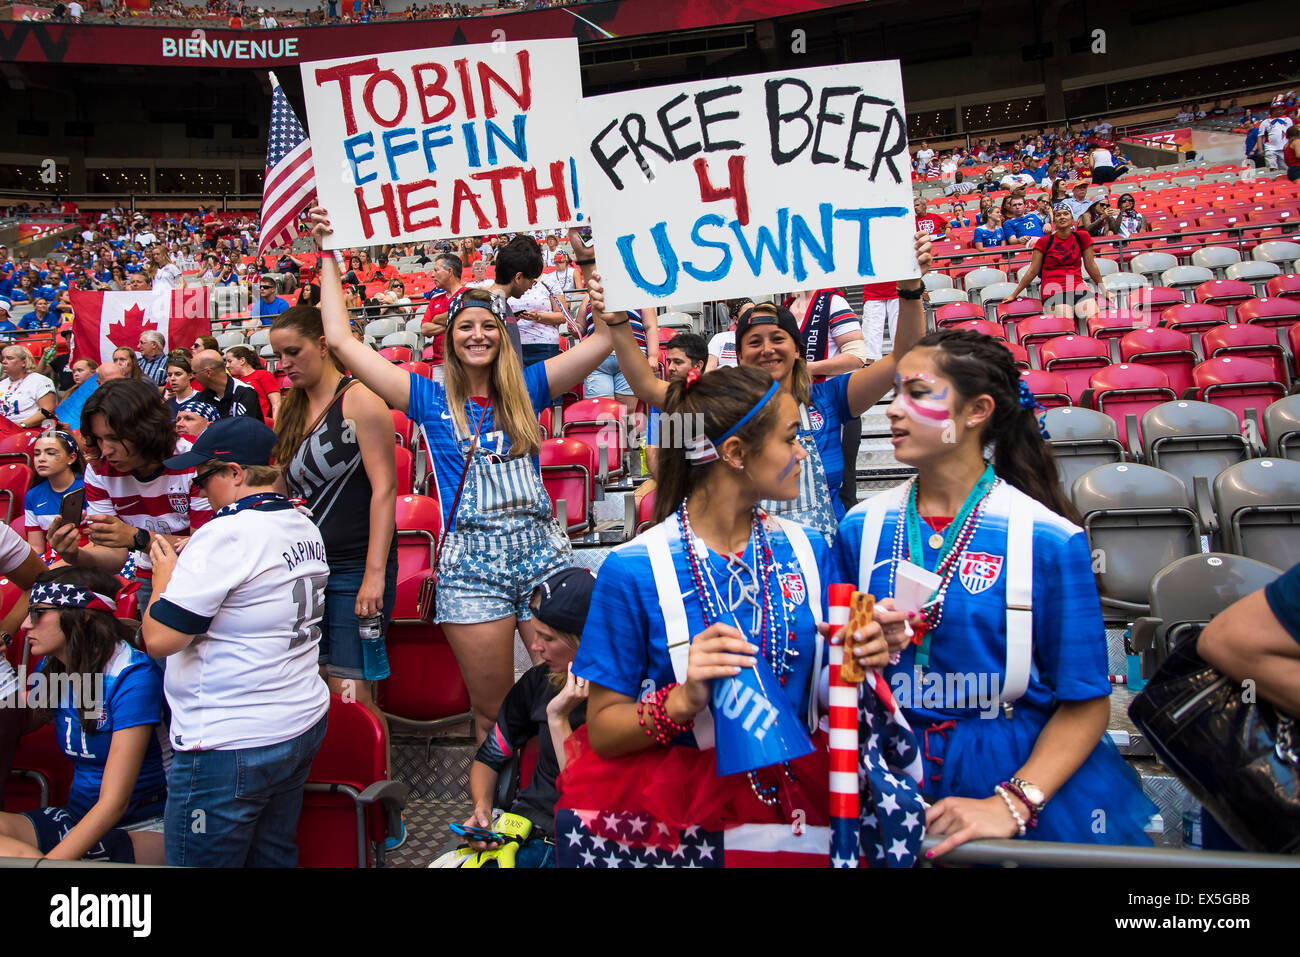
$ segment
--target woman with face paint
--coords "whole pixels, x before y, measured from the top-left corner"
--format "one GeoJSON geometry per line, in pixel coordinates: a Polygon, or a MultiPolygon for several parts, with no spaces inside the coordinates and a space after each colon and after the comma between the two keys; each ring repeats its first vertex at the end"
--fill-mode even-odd
{"type": "Polygon", "coordinates": [[[1154,809],[1105,732],[1109,715],[1106,635],[1086,536],[1060,486],[1050,448],[1041,435],[1033,397],[1023,385],[1011,354],[993,338],[951,330],[928,334],[899,363],[895,400],[888,409],[896,459],[917,469],[917,477],[862,504],[841,523],[834,546],[837,577],[913,613],[905,624],[885,624],[885,636],[895,654],[886,675],[912,727],[923,738],[927,831],[948,838],[932,852],[937,856],[973,838],[990,837],[1116,844],[1147,844],[1143,828],[1154,809]]]}
{"type": "MultiPolygon", "coordinates": [[[[739,366],[763,369],[779,384],[781,392],[795,398],[800,418],[799,441],[808,456],[801,474],[799,493],[794,499],[763,501],[765,510],[816,529],[830,541],[845,510],[839,495],[844,476],[841,429],[843,423],[859,418],[887,393],[892,385],[897,360],[925,333],[922,279],[899,281],[899,312],[893,353],[867,366],[814,384],[803,355],[800,327],[790,310],[767,303],[759,303],[736,323],[736,346],[739,366]]],[[[613,329],[620,366],[635,395],[649,405],[663,409],[669,384],[657,378],[627,329],[613,329]]],[[[932,246],[926,232],[915,233],[915,251],[922,275],[929,270],[932,246]]]]}

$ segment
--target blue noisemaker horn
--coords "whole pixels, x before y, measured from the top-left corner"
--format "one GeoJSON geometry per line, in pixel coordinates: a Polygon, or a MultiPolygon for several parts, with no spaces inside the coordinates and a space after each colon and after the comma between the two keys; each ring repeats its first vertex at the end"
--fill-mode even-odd
{"type": "Polygon", "coordinates": [[[745,668],[731,679],[714,679],[711,707],[715,728],[717,775],[722,776],[747,772],[797,759],[811,752],[814,746],[800,718],[786,696],[766,659],[758,654],[754,668],[745,668]]]}

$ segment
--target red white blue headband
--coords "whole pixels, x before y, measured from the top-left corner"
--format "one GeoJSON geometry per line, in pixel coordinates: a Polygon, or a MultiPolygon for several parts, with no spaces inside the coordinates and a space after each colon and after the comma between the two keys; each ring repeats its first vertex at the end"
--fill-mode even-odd
{"type": "Polygon", "coordinates": [[[716,448],[746,425],[780,390],[780,382],[774,379],[772,384],[763,397],[737,422],[729,429],[715,440],[711,439],[702,432],[689,440],[685,446],[687,460],[695,464],[705,464],[715,461],[720,457],[716,448]]]}
{"type": "Polygon", "coordinates": [[[30,607],[45,606],[102,611],[112,614],[116,614],[116,599],[75,584],[64,582],[36,583],[32,588],[29,601],[30,607]]]}

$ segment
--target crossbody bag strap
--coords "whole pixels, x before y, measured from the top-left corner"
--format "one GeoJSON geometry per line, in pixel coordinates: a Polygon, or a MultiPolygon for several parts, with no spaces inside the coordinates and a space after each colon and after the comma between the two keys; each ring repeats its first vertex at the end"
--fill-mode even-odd
{"type": "Polygon", "coordinates": [[[470,448],[466,455],[465,464],[454,498],[451,513],[443,518],[442,530],[437,543],[433,560],[433,569],[436,573],[440,563],[440,558],[448,531],[448,529],[456,514],[467,476],[472,457],[477,448],[481,431],[487,412],[491,407],[491,401],[483,407],[476,428],[470,448]]]}
{"type": "MultiPolygon", "coordinates": [[[[1006,555],[1006,644],[1005,673],[1001,701],[1006,706],[1025,694],[1031,676],[1033,644],[1033,518],[1030,509],[1020,506],[1013,500],[1007,508],[1008,521],[1006,555]]],[[[1010,487],[1001,482],[999,499],[1014,499],[1010,487]]]]}

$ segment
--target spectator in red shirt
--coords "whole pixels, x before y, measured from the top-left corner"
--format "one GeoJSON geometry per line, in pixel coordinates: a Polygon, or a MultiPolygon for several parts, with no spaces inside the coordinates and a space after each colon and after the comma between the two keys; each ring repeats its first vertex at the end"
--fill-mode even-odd
{"type": "Polygon", "coordinates": [[[1032,243],[1033,258],[1029,267],[1021,278],[1009,299],[1014,300],[1041,274],[1040,298],[1060,310],[1069,309],[1069,315],[1073,316],[1073,302],[1086,296],[1088,291],[1078,278],[1081,264],[1099,289],[1102,285],[1102,278],[1092,250],[1092,238],[1086,230],[1076,229],[1072,210],[1063,202],[1054,209],[1054,230],[1032,243]]]}
{"type": "Polygon", "coordinates": [[[915,201],[914,208],[916,218],[917,230],[926,232],[932,240],[942,239],[946,233],[947,223],[944,218],[936,214],[927,212],[926,201],[919,196],[915,201]]]}
{"type": "Polygon", "coordinates": [[[460,258],[451,254],[441,254],[435,258],[431,271],[434,281],[442,292],[432,297],[422,319],[421,334],[432,339],[422,358],[431,363],[434,382],[443,382],[446,320],[450,302],[462,285],[461,279],[463,268],[460,258]]]}
{"type": "Polygon", "coordinates": [[[271,420],[278,411],[281,399],[278,380],[266,370],[262,361],[253,349],[245,345],[235,345],[226,350],[224,357],[227,373],[242,383],[252,387],[257,393],[264,419],[271,420]]]}

